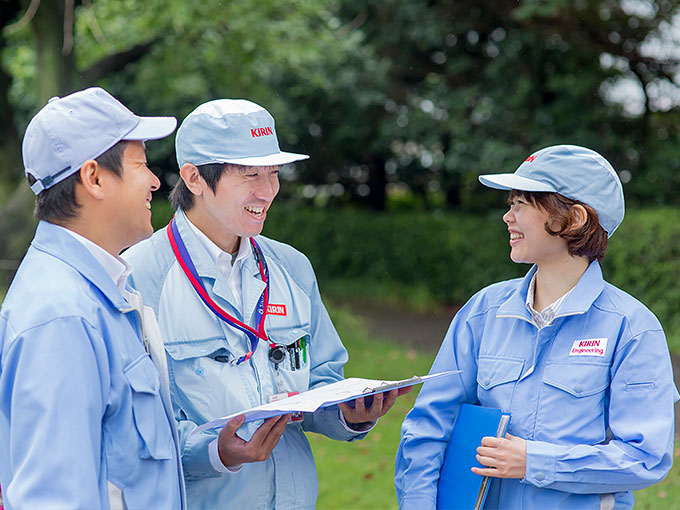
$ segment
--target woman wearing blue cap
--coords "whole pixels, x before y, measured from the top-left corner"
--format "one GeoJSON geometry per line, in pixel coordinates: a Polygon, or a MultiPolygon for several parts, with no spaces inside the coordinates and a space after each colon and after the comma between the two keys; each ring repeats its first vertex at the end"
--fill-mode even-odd
{"type": "Polygon", "coordinates": [[[600,264],[609,238],[624,218],[624,202],[621,184],[612,166],[596,152],[578,146],[560,145],[540,150],[527,158],[514,174],[481,175],[480,181],[488,187],[510,190],[508,211],[503,217],[509,232],[512,261],[534,264],[525,277],[491,285],[474,295],[454,317],[431,371],[461,370],[457,381],[446,378],[426,384],[403,424],[401,443],[397,454],[395,484],[400,508],[435,508],[441,462],[461,403],[499,408],[512,416],[505,438],[484,438],[477,450],[477,459],[485,468],[471,468],[476,474],[493,477],[484,509],[633,509],[633,492],[663,480],[672,465],[674,404],[678,399],[664,333],[657,319],[642,303],[603,280],[600,264]]]}

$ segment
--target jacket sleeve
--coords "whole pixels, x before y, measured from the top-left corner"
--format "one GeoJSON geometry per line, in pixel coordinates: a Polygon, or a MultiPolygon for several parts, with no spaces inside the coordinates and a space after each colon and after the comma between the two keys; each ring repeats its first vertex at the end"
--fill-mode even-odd
{"type": "Polygon", "coordinates": [[[193,434],[193,430],[198,427],[196,424],[186,419],[177,419],[180,450],[184,475],[189,480],[193,480],[223,476],[225,473],[217,471],[212,465],[210,460],[209,449],[210,443],[218,437],[219,430],[210,430],[193,434]]]}
{"type": "Polygon", "coordinates": [[[527,441],[527,472],[523,482],[542,487],[574,493],[609,493],[618,491],[643,489],[660,481],[666,476],[672,464],[674,437],[674,404],[679,398],[673,381],[672,370],[665,337],[661,328],[642,332],[618,347],[612,363],[608,411],[610,438],[601,445],[561,445],[538,441],[527,441]]]}
{"type": "MultiPolygon", "coordinates": [[[[311,288],[310,303],[310,334],[311,338],[310,359],[310,380],[309,389],[341,381],[344,377],[343,368],[348,360],[348,354],[338,335],[321,298],[315,277],[311,288]]],[[[351,441],[365,437],[367,431],[352,431],[340,417],[340,409],[336,406],[320,409],[314,413],[305,413],[303,425],[303,430],[319,433],[336,440],[351,441]]]]}
{"type": "Polygon", "coordinates": [[[462,370],[460,374],[424,383],[413,409],[409,412],[402,425],[400,442],[395,461],[395,486],[397,499],[400,509],[412,509],[423,510],[436,508],[437,488],[443,456],[461,403],[477,403],[476,390],[476,351],[473,333],[467,319],[472,305],[469,301],[458,313],[452,322],[430,371],[431,374],[452,370],[462,370]]]}
{"type": "Polygon", "coordinates": [[[106,481],[101,472],[101,423],[105,405],[103,389],[109,387],[108,365],[100,360],[106,360],[105,347],[98,332],[79,317],[67,317],[53,320],[11,336],[5,324],[0,324],[0,336],[4,336],[5,345],[2,354],[2,370],[0,374],[0,421],[8,420],[9,434],[7,457],[11,462],[3,471],[10,470],[9,482],[2,486],[5,505],[9,508],[86,508],[97,509],[109,504],[106,494],[102,494],[106,481]]]}

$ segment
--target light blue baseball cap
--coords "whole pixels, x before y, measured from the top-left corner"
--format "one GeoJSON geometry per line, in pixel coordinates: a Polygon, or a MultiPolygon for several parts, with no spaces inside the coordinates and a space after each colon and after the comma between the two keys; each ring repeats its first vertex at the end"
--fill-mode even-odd
{"type": "Polygon", "coordinates": [[[479,176],[480,182],[486,186],[497,189],[533,192],[554,192],[570,199],[579,201],[593,208],[597,213],[600,224],[610,237],[624,219],[625,207],[622,185],[615,170],[605,158],[593,150],[573,145],[558,145],[542,149],[529,156],[512,174],[492,174],[479,176]]]}
{"type": "Polygon", "coordinates": [[[174,131],[178,121],[173,117],[141,117],[134,114],[104,89],[93,87],[62,97],[53,97],[30,121],[23,138],[22,153],[26,176],[32,175],[37,181],[30,187],[36,195],[78,171],[86,161],[98,157],[122,140],[150,140],[166,137],[174,131]]]}
{"type": "Polygon", "coordinates": [[[250,101],[241,99],[218,99],[200,105],[185,118],[178,129],[175,140],[177,160],[180,168],[188,162],[197,166],[214,163],[228,163],[247,166],[268,166],[281,165],[307,159],[308,155],[280,151],[276,133],[274,119],[266,109],[250,101]]]}

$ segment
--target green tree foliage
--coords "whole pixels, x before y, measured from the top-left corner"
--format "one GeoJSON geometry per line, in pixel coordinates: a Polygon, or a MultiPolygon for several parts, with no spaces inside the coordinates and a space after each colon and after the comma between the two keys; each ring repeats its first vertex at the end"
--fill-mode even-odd
{"type": "MultiPolygon", "coordinates": [[[[244,97],[265,105],[279,121],[279,137],[283,146],[297,146],[299,125],[307,126],[306,112],[291,97],[305,98],[305,91],[327,87],[329,76],[325,62],[337,65],[358,46],[358,39],[345,36],[332,28],[335,21],[327,0],[261,0],[255,9],[249,0],[191,2],[158,0],[102,0],[77,2],[73,0],[34,0],[22,2],[3,0],[0,4],[0,60],[4,75],[12,77],[0,86],[0,107],[7,132],[0,156],[0,203],[8,193],[13,198],[4,204],[24,220],[19,224],[5,221],[8,215],[0,213],[0,237],[13,240],[0,245],[0,259],[19,259],[32,233],[30,215],[32,201],[22,182],[19,138],[29,119],[50,97],[93,85],[104,86],[133,110],[142,114],[170,114],[181,118],[203,101],[223,97],[244,97]]],[[[159,164],[168,182],[175,168],[172,138],[151,144],[150,159],[159,164]]]]}
{"type": "MultiPolygon", "coordinates": [[[[372,134],[390,148],[386,166],[388,180],[423,197],[418,203],[427,205],[432,191],[440,190],[450,206],[481,211],[489,205],[477,191],[476,175],[483,172],[512,171],[532,150],[555,143],[574,143],[591,147],[607,156],[628,182],[628,200],[678,202],[680,194],[676,155],[678,114],[673,102],[668,102],[667,92],[677,94],[677,58],[667,56],[674,46],[671,23],[678,12],[678,2],[641,0],[539,1],[496,0],[484,2],[425,2],[417,0],[346,1],[342,2],[341,15],[346,19],[361,19],[357,30],[363,33],[366,42],[388,65],[383,113],[371,122],[372,134]],[[640,96],[637,110],[613,98],[612,93],[624,81],[640,96]]],[[[361,146],[370,146],[368,137],[361,146]]]]}

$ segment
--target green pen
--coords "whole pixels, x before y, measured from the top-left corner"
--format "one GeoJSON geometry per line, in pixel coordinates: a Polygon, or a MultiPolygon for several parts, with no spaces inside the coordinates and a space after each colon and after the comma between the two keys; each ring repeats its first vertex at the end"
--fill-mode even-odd
{"type": "Polygon", "coordinates": [[[303,337],[300,339],[300,343],[302,348],[303,359],[303,363],[306,363],[307,361],[306,348],[306,341],[305,337],[303,337]]]}

